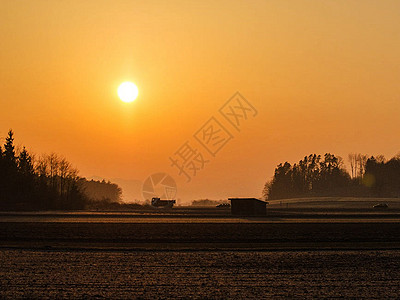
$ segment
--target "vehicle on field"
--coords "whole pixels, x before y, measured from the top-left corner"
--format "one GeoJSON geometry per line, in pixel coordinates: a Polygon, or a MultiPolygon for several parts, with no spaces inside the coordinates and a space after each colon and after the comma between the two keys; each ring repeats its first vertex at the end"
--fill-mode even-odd
{"type": "Polygon", "coordinates": [[[154,207],[161,208],[172,208],[176,202],[176,200],[161,200],[161,199],[157,197],[153,197],[151,201],[151,205],[154,207]]]}

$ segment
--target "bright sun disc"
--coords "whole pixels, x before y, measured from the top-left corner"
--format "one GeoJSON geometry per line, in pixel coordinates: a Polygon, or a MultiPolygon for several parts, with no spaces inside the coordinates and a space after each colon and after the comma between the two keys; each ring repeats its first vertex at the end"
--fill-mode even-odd
{"type": "Polygon", "coordinates": [[[137,98],[138,94],[138,89],[136,85],[134,83],[130,82],[123,82],[118,88],[118,95],[120,99],[124,102],[128,103],[133,101],[137,98]]]}

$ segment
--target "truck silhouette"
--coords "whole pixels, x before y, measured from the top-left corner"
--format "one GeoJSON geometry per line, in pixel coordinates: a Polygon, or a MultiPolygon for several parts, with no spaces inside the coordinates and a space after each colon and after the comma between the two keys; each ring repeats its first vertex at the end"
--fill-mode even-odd
{"type": "Polygon", "coordinates": [[[172,208],[173,206],[176,202],[176,200],[161,200],[161,199],[157,197],[153,197],[151,201],[151,205],[154,207],[161,207],[168,208],[172,208]]]}

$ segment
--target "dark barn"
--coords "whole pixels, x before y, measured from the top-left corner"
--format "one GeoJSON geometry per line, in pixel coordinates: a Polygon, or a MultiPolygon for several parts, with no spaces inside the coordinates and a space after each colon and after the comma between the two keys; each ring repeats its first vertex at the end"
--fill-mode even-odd
{"type": "Polygon", "coordinates": [[[228,198],[231,202],[231,211],[232,215],[249,216],[265,216],[266,214],[266,208],[267,202],[254,198],[228,198]]]}

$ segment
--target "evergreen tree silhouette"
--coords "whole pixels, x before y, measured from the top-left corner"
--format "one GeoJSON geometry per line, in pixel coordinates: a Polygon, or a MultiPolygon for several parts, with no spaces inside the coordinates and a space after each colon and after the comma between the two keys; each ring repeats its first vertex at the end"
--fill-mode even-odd
{"type": "Polygon", "coordinates": [[[18,169],[22,174],[27,175],[32,175],[34,171],[33,163],[32,162],[32,158],[27,151],[25,147],[23,147],[23,149],[19,155],[18,160],[18,169]]]}
{"type": "Polygon", "coordinates": [[[8,161],[14,165],[16,164],[15,148],[14,143],[14,134],[12,130],[10,129],[6,138],[6,142],[4,146],[4,158],[8,161]]]}

